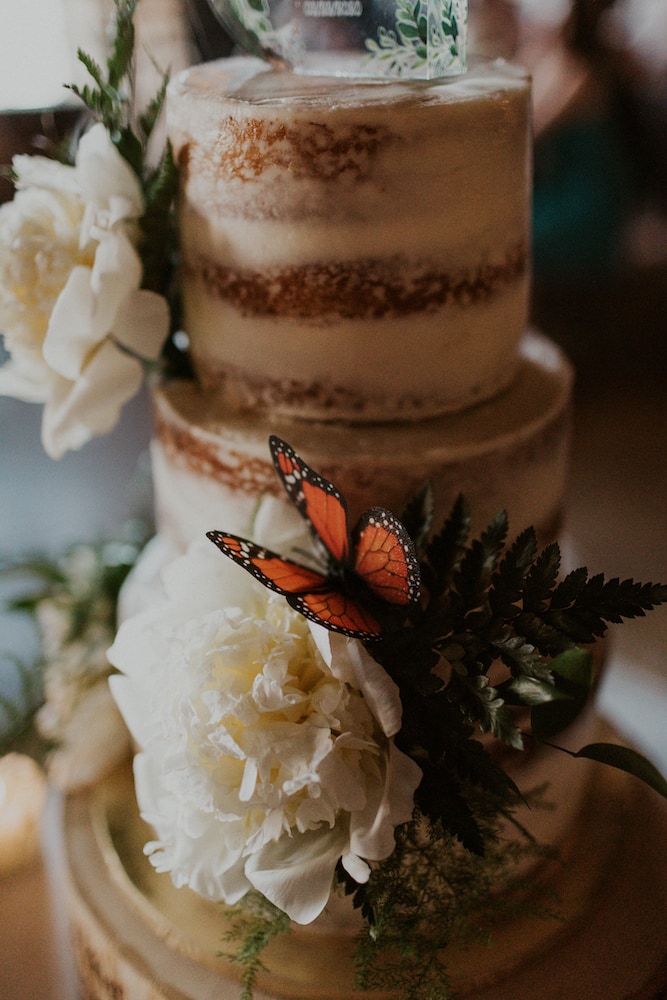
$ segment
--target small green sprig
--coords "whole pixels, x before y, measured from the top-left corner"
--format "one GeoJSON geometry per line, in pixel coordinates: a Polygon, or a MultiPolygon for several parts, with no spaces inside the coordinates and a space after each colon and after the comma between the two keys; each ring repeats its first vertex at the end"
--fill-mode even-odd
{"type": "Polygon", "coordinates": [[[15,657],[8,661],[9,670],[13,670],[18,679],[18,692],[13,697],[0,693],[0,757],[13,752],[23,753],[42,763],[51,747],[50,741],[42,739],[36,728],[35,717],[44,700],[43,678],[40,671],[33,666],[15,657]]]}
{"type": "Polygon", "coordinates": [[[258,892],[248,892],[235,907],[227,911],[230,917],[231,925],[225,936],[225,941],[235,947],[232,952],[223,952],[224,956],[240,968],[242,973],[242,992],[238,1000],[252,1000],[258,974],[266,969],[260,956],[273,939],[289,931],[291,924],[289,917],[258,892]]]}
{"type": "MultiPolygon", "coordinates": [[[[517,824],[511,837],[501,838],[497,836],[499,809],[504,813],[496,795],[476,794],[473,808],[489,845],[484,858],[466,851],[438,825],[429,824],[421,815],[396,830],[396,849],[389,858],[374,867],[362,894],[349,880],[345,891],[355,892],[354,903],[361,908],[367,924],[358,939],[355,953],[356,987],[362,990],[387,990],[404,1000],[450,1000],[455,995],[449,965],[452,944],[465,950],[474,944],[489,945],[494,922],[520,914],[542,919],[557,919],[557,901],[536,881],[533,869],[530,878],[520,866],[529,860],[551,857],[553,852],[539,845],[517,824]]],[[[542,803],[537,791],[530,801],[537,808],[542,803]]]]}
{"type": "Polygon", "coordinates": [[[109,55],[103,67],[84,50],[78,49],[78,57],[93,82],[82,86],[70,83],[69,88],[79,97],[95,118],[103,124],[120,153],[134,171],[142,186],[145,202],[145,211],[140,221],[142,238],[140,250],[144,267],[142,287],[167,295],[171,292],[173,262],[176,246],[173,206],[177,185],[177,172],[171,146],[168,141],[157,163],[150,164],[149,146],[162,112],[170,73],[156,68],[162,80],[157,93],[143,110],[137,111],[134,88],[136,36],[134,19],[139,0],[115,0],[115,24],[109,55]]]}

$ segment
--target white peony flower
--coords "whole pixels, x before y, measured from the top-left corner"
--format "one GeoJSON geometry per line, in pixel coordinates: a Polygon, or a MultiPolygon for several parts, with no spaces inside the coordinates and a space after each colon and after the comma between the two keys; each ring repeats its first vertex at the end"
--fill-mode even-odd
{"type": "Polygon", "coordinates": [[[165,571],[166,601],[123,623],[108,657],[123,674],[110,678],[111,690],[134,737],[142,749],[135,759],[136,789],[142,815],[156,830],[156,840],[145,848],[157,870],[170,872],[177,887],[186,884],[207,897],[234,904],[253,886],[298,923],[311,923],[327,905],[338,860],[360,883],[369,877],[369,862],[383,860],[394,848],[394,827],[410,818],[421,771],[390,739],[400,724],[400,702],[395,684],[357,641],[330,633],[305,619],[203,539],[165,571]]]}
{"type": "Polygon", "coordinates": [[[140,287],[143,269],[135,245],[144,204],[140,183],[101,125],[95,125],[80,141],[75,166],[66,166],[41,157],[19,156],[12,161],[18,179],[15,199],[0,208],[0,330],[12,359],[0,369],[0,394],[45,404],[42,429],[42,441],[48,454],[57,459],[68,449],[78,449],[92,437],[114,428],[122,406],[137,392],[143,378],[142,360],[155,360],[169,331],[169,309],[164,297],[140,287]]]}

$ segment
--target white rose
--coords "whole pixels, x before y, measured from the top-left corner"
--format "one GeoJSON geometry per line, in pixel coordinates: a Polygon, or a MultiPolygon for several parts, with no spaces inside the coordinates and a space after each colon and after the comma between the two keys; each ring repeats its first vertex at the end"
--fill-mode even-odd
{"type": "Polygon", "coordinates": [[[14,159],[18,190],[13,200],[0,208],[0,329],[12,359],[0,369],[0,394],[45,404],[41,439],[48,454],[56,458],[115,427],[122,405],[136,393],[144,376],[141,360],[155,360],[168,333],[169,311],[164,297],[140,288],[143,267],[134,245],[144,205],[139,182],[100,124],[95,126],[80,141],[75,166],[67,166],[39,157],[19,156],[14,159]]]}
{"type": "Polygon", "coordinates": [[[211,899],[235,903],[253,886],[298,923],[311,923],[327,905],[338,860],[360,883],[369,877],[368,862],[383,860],[394,848],[394,827],[410,818],[421,773],[417,765],[395,747],[391,737],[400,723],[400,703],[396,685],[356,640],[331,634],[294,612],[283,598],[268,591],[204,539],[165,572],[166,601],[123,623],[108,657],[122,673],[109,679],[112,692],[134,737],[142,749],[135,759],[136,792],[143,817],[156,829],[156,840],[145,848],[157,870],[168,871],[177,887],[186,884],[211,899]]]}

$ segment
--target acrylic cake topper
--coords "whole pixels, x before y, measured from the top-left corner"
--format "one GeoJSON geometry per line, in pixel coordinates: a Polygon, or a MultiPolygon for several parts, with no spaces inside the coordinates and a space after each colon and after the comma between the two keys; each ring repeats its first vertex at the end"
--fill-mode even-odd
{"type": "Polygon", "coordinates": [[[378,78],[393,77],[430,79],[462,73],[466,68],[467,0],[209,0],[210,5],[230,37],[249,54],[258,56],[277,66],[289,67],[301,72],[322,75],[359,75],[378,78]]]}

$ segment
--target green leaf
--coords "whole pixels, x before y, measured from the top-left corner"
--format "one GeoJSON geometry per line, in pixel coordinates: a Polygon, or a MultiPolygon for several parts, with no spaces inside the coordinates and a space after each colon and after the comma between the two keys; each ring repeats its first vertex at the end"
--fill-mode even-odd
{"type": "MultiPolygon", "coordinates": [[[[465,717],[471,722],[479,725],[483,732],[491,732],[497,739],[516,749],[523,749],[522,736],[497,689],[491,685],[486,675],[478,675],[472,678],[461,678],[459,690],[460,707],[465,717]]],[[[456,689],[451,684],[452,692],[456,698],[456,689]]]]}
{"type": "Polygon", "coordinates": [[[587,575],[587,569],[583,566],[567,574],[567,575],[556,588],[552,596],[551,605],[552,610],[568,608],[577,598],[581,593],[586,583],[587,575]]]}
{"type": "Polygon", "coordinates": [[[539,554],[526,577],[523,599],[524,612],[540,613],[547,607],[551,592],[556,583],[560,569],[561,555],[559,547],[556,543],[552,543],[539,554]]]}
{"type": "Polygon", "coordinates": [[[575,721],[588,702],[594,682],[594,669],[592,655],[588,650],[576,648],[565,651],[551,661],[550,667],[554,676],[555,686],[559,696],[547,702],[534,704],[531,714],[531,728],[536,739],[545,742],[564,730],[575,721]]]}
{"type": "Polygon", "coordinates": [[[519,535],[504,557],[492,579],[492,585],[489,595],[489,602],[494,612],[505,617],[513,617],[521,613],[518,604],[522,597],[524,588],[524,582],[534,560],[537,549],[535,529],[529,528],[519,535]]]}
{"type": "Polygon", "coordinates": [[[592,690],[594,679],[594,667],[592,653],[588,650],[577,647],[564,651],[553,659],[550,664],[551,671],[559,677],[582,690],[587,694],[592,690]]]}
{"type": "Polygon", "coordinates": [[[101,89],[105,88],[105,83],[102,69],[92,56],[88,54],[80,48],[77,51],[77,57],[97,85],[101,89]]]}
{"type": "Polygon", "coordinates": [[[164,153],[156,170],[149,179],[146,188],[146,210],[141,221],[143,239],[144,287],[158,292],[162,291],[165,283],[165,275],[169,273],[175,251],[172,241],[173,233],[173,208],[177,190],[178,176],[172,152],[171,144],[167,143],[164,153]]]}
{"type": "Polygon", "coordinates": [[[434,511],[434,497],[431,482],[425,482],[421,489],[401,514],[401,521],[409,534],[415,546],[418,556],[421,556],[425,548],[426,541],[432,530],[434,511]]]}
{"type": "Polygon", "coordinates": [[[663,798],[667,798],[667,781],[656,767],[642,755],[628,747],[606,743],[594,743],[586,746],[571,755],[574,757],[591,759],[623,771],[639,779],[660,794],[663,798]]]}
{"type": "Polygon", "coordinates": [[[140,140],[129,126],[116,131],[112,137],[119,152],[140,179],[143,171],[144,161],[144,149],[140,140]]]}
{"type": "Polygon", "coordinates": [[[525,640],[533,644],[543,656],[555,656],[572,647],[572,640],[561,632],[556,626],[545,621],[539,615],[530,613],[523,613],[513,621],[512,625],[516,632],[523,635],[525,640]]]}
{"type": "Polygon", "coordinates": [[[513,632],[510,626],[505,626],[499,635],[492,640],[492,644],[506,666],[508,666],[513,676],[523,676],[539,677],[543,680],[548,680],[551,675],[543,657],[531,642],[527,642],[524,636],[513,632]]]}
{"type": "Polygon", "coordinates": [[[109,85],[116,89],[131,72],[134,54],[135,42],[134,16],[138,0],[116,0],[116,9],[115,28],[111,51],[107,64],[109,85]]]}
{"type": "MultiPolygon", "coordinates": [[[[155,96],[146,108],[139,118],[139,127],[145,145],[150,138],[162,111],[166,95],[169,79],[169,72],[161,72],[162,82],[160,88],[155,96]]],[[[160,72],[158,67],[155,68],[160,72]]]]}
{"type": "Polygon", "coordinates": [[[588,579],[586,568],[580,568],[572,573],[555,589],[549,610],[545,614],[545,620],[576,644],[589,644],[605,634],[608,622],[619,623],[623,620],[644,616],[645,612],[667,601],[667,586],[638,583],[629,579],[621,582],[617,577],[607,581],[601,573],[588,579]]]}
{"type": "Polygon", "coordinates": [[[501,512],[492,521],[478,540],[474,540],[465,553],[458,569],[454,576],[454,585],[465,605],[471,611],[482,607],[485,603],[493,572],[504,546],[508,529],[508,520],[505,512],[501,512]]]}
{"type": "Polygon", "coordinates": [[[401,22],[401,31],[402,37],[406,39],[419,38],[419,32],[417,26],[411,23],[407,23],[401,22]]]}
{"type": "Polygon", "coordinates": [[[431,588],[435,593],[441,593],[446,587],[449,580],[463,553],[470,531],[470,511],[463,496],[459,495],[442,529],[429,543],[426,554],[427,560],[434,577],[431,588]]]}
{"type": "Polygon", "coordinates": [[[265,968],[261,956],[265,949],[274,938],[288,932],[290,928],[290,921],[287,915],[259,893],[251,890],[231,910],[230,929],[225,935],[225,941],[234,946],[234,950],[225,952],[225,956],[242,970],[242,990],[239,1000],[252,1000],[258,974],[265,968]]]}
{"type": "Polygon", "coordinates": [[[534,706],[545,704],[558,700],[568,699],[567,695],[557,689],[551,682],[528,676],[520,676],[513,679],[505,685],[499,685],[498,689],[508,703],[517,705],[534,706]]]}

